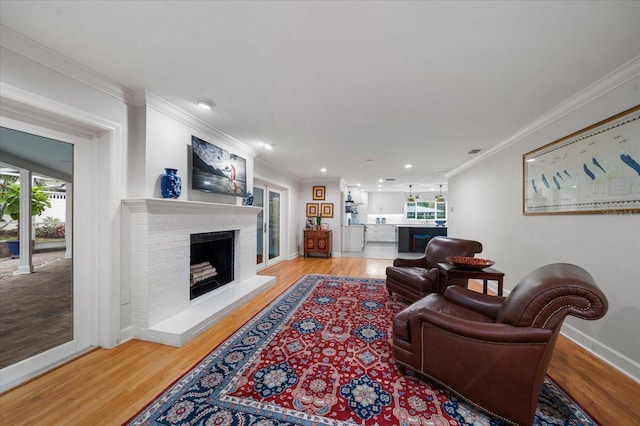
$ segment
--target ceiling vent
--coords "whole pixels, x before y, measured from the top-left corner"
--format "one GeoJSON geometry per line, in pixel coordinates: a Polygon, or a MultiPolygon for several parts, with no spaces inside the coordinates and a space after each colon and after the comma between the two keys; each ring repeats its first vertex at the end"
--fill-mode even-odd
{"type": "Polygon", "coordinates": [[[388,182],[392,182],[396,180],[396,178],[385,178],[385,181],[388,182]]]}
{"type": "Polygon", "coordinates": [[[482,150],[475,148],[477,149],[472,149],[467,153],[471,155],[479,153],[482,150]]]}

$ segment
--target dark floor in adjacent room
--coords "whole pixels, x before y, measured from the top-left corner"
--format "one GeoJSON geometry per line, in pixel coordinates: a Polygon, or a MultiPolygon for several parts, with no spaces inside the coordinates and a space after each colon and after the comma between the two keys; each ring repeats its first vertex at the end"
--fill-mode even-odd
{"type": "Polygon", "coordinates": [[[0,343],[0,368],[3,368],[69,341],[73,338],[73,313],[72,298],[73,294],[72,259],[64,259],[64,250],[54,252],[38,253],[33,255],[34,272],[30,274],[12,275],[20,264],[20,259],[0,258],[0,343]]]}

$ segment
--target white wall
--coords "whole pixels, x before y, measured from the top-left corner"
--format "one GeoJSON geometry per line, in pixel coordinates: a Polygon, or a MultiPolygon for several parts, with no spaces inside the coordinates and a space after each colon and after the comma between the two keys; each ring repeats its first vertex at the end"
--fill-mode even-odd
{"type": "Polygon", "coordinates": [[[343,208],[343,198],[341,194],[341,182],[339,178],[330,178],[311,182],[305,182],[300,185],[300,197],[297,212],[300,222],[298,237],[299,252],[300,256],[304,254],[303,236],[303,230],[306,218],[306,204],[309,203],[333,203],[333,218],[323,218],[321,223],[328,223],[332,231],[332,256],[337,257],[341,256],[341,211],[343,208]],[[313,200],[313,186],[325,186],[325,200],[313,200]]]}
{"type": "Polygon", "coordinates": [[[181,117],[181,111],[148,94],[147,99],[149,105],[146,110],[145,171],[145,186],[144,193],[146,198],[162,198],[160,187],[160,179],[165,172],[164,168],[176,168],[182,181],[182,193],[178,199],[183,200],[213,202],[229,204],[242,204],[242,197],[210,193],[191,189],[191,135],[195,136],[207,142],[222,148],[245,159],[247,168],[247,186],[250,191],[252,186],[255,153],[245,145],[231,138],[227,137],[204,125],[199,126],[195,120],[188,116],[181,117]]]}
{"type": "Polygon", "coordinates": [[[481,256],[497,261],[495,267],[505,272],[505,290],[512,289],[519,279],[532,270],[547,263],[566,262],[577,264],[590,272],[609,299],[609,311],[604,318],[597,321],[587,321],[569,317],[562,328],[565,334],[640,381],[640,215],[580,215],[526,216],[522,215],[522,155],[627,109],[640,103],[640,77],[637,72],[634,78],[581,105],[574,110],[466,169],[449,177],[449,235],[480,240],[485,247],[481,256]]]}

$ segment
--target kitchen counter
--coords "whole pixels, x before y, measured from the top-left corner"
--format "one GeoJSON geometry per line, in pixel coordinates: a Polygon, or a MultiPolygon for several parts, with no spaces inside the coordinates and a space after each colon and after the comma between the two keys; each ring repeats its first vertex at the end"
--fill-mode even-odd
{"type": "MultiPolygon", "coordinates": [[[[398,252],[412,252],[413,244],[413,235],[429,235],[429,239],[438,236],[447,236],[447,227],[440,227],[435,225],[423,224],[418,224],[414,225],[397,225],[398,233],[398,252]]],[[[420,242],[420,251],[424,251],[424,242],[420,242]]],[[[418,251],[418,244],[416,244],[416,251],[418,251]]]]}
{"type": "Polygon", "coordinates": [[[438,226],[434,224],[399,224],[394,226],[400,227],[417,228],[446,228],[446,226],[438,226]]]}

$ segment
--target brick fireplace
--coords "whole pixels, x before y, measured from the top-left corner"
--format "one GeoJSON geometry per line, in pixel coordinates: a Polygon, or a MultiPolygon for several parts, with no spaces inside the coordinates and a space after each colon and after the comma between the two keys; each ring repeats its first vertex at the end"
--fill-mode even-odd
{"type": "Polygon", "coordinates": [[[125,307],[129,293],[133,336],[139,339],[176,346],[182,346],[240,305],[275,282],[275,277],[256,276],[256,221],[260,208],[225,204],[156,199],[131,199],[123,201],[123,243],[122,258],[124,275],[123,280],[122,303],[125,307]],[[192,234],[220,234],[233,234],[233,261],[232,281],[192,300],[190,279],[191,273],[191,250],[192,234]]]}

